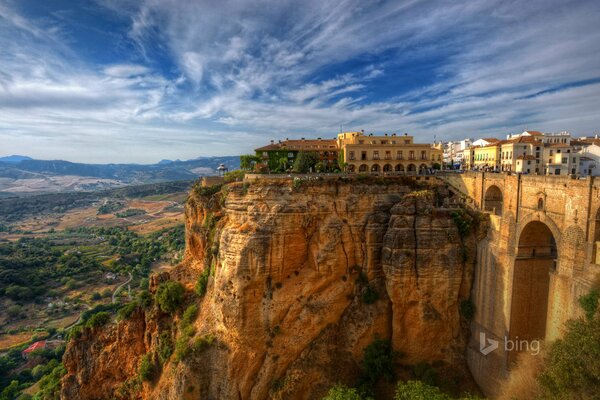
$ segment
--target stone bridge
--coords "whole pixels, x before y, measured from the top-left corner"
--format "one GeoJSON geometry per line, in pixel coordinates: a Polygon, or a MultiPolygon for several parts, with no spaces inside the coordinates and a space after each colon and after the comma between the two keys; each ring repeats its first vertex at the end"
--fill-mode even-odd
{"type": "Polygon", "coordinates": [[[468,363],[474,377],[486,394],[493,396],[515,361],[519,351],[536,345],[536,341],[551,341],[559,337],[565,321],[582,315],[577,298],[587,293],[600,275],[600,179],[577,180],[565,177],[499,174],[495,173],[447,173],[439,176],[450,188],[464,198],[470,206],[490,214],[491,226],[488,235],[479,245],[472,298],[477,309],[471,326],[472,338],[468,350],[468,363]],[[487,347],[492,343],[488,339],[498,341],[499,347],[485,355],[479,350],[487,347]]]}

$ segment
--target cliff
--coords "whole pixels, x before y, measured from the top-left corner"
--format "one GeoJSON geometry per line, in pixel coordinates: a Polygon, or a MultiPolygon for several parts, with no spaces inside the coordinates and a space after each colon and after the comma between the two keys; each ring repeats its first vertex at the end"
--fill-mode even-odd
{"type": "Polygon", "coordinates": [[[71,343],[64,358],[68,373],[63,380],[63,399],[85,398],[196,399],[319,399],[336,382],[354,384],[360,375],[364,348],[376,338],[390,339],[395,350],[403,354],[398,362],[408,365],[423,361],[438,363],[458,380],[467,375],[464,358],[468,329],[459,314],[460,302],[469,298],[473,270],[475,242],[479,233],[469,214],[440,206],[446,195],[443,186],[427,192],[409,180],[367,182],[342,180],[333,182],[290,182],[230,184],[216,193],[201,189],[191,194],[186,207],[186,255],[184,263],[169,273],[152,278],[151,291],[168,278],[185,284],[187,304],[197,304],[199,311],[190,329],[183,326],[181,312],[171,317],[154,307],[135,313],[130,320],[87,333],[71,343]],[[136,382],[136,367],[145,353],[156,361],[165,336],[174,340],[185,336],[183,343],[194,349],[177,361],[175,355],[161,363],[151,382],[136,382]],[[201,297],[192,293],[198,276],[208,277],[207,292],[201,297]]]}

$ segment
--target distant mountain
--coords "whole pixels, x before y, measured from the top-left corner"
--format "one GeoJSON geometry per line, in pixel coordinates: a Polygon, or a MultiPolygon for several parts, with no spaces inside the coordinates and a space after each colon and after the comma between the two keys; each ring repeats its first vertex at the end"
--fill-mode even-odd
{"type": "Polygon", "coordinates": [[[0,157],[0,162],[11,163],[18,163],[24,160],[32,160],[32,158],[27,156],[15,155],[10,155],[12,156],[0,157]]]}
{"type": "Polygon", "coordinates": [[[174,160],[163,160],[159,163],[143,165],[139,164],[95,164],[75,163],[62,160],[38,160],[23,156],[0,157],[0,191],[19,192],[45,192],[81,190],[89,190],[95,187],[99,189],[126,185],[152,183],[180,180],[191,180],[200,176],[216,174],[218,165],[223,164],[231,170],[239,168],[239,156],[211,157],[203,157],[186,161],[174,160]]]}

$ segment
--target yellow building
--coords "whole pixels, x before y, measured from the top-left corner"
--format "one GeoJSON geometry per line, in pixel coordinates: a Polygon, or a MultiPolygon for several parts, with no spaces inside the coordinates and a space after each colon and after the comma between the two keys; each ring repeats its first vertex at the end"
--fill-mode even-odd
{"type": "Polygon", "coordinates": [[[472,164],[475,170],[495,171],[499,170],[500,166],[500,152],[501,150],[500,141],[496,140],[496,141],[490,144],[474,148],[472,164]]]}
{"type": "Polygon", "coordinates": [[[440,168],[442,161],[443,153],[442,144],[422,144],[414,143],[414,137],[408,135],[386,134],[382,136],[366,135],[362,132],[346,132],[338,134],[337,143],[348,172],[383,172],[387,173],[398,172],[416,172],[423,173],[430,169],[440,168]]]}

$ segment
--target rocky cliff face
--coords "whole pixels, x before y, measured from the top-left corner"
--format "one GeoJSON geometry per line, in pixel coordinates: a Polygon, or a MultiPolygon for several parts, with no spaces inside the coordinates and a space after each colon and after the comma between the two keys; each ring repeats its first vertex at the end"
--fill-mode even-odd
{"type": "Polygon", "coordinates": [[[152,287],[166,279],[180,280],[189,290],[187,301],[198,305],[199,310],[189,341],[190,347],[208,337],[216,338],[176,363],[173,356],[161,366],[152,383],[134,382],[135,368],[143,354],[150,353],[155,360],[164,335],[177,339],[184,335],[179,316],[170,317],[153,308],[137,314],[129,321],[84,334],[81,339],[72,342],[65,357],[68,374],[64,379],[63,398],[72,400],[79,391],[81,398],[206,399],[318,399],[336,382],[354,383],[359,376],[363,349],[376,338],[390,338],[394,348],[403,354],[400,363],[411,364],[422,361],[441,363],[462,374],[467,332],[459,314],[459,303],[470,296],[476,232],[449,209],[435,205],[443,200],[443,188],[435,196],[427,190],[418,190],[408,181],[386,183],[320,182],[230,184],[214,195],[191,194],[186,209],[187,250],[185,262],[168,275],[154,277],[152,287]],[[210,272],[206,294],[201,298],[191,294],[196,279],[204,271],[210,272]]]}

